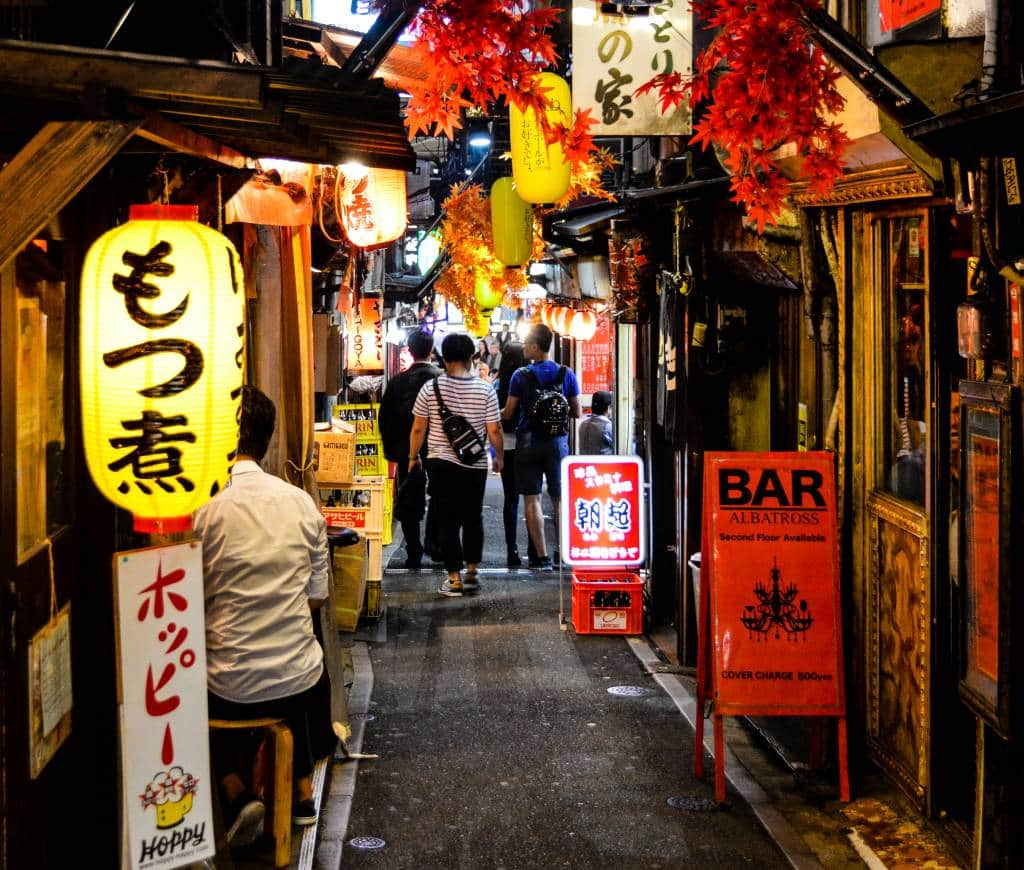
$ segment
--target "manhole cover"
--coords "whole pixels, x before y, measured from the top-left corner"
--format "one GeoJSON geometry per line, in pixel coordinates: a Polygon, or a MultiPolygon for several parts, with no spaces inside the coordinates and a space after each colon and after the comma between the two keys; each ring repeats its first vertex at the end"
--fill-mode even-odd
{"type": "Polygon", "coordinates": [[[649,689],[641,686],[623,685],[618,686],[612,686],[607,689],[608,693],[616,696],[631,697],[637,697],[644,696],[650,693],[649,689]]]}
{"type": "Polygon", "coordinates": [[[348,845],[353,848],[361,850],[377,850],[382,849],[386,846],[386,842],[382,838],[367,836],[353,837],[348,841],[348,845]]]}
{"type": "Polygon", "coordinates": [[[720,810],[719,804],[715,801],[711,799],[691,796],[673,796],[668,799],[667,803],[671,808],[693,812],[715,812],[720,810]]]}

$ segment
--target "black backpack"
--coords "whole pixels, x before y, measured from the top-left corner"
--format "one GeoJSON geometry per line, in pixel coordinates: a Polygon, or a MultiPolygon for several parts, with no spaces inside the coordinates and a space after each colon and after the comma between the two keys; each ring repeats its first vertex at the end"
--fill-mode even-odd
{"type": "Polygon", "coordinates": [[[528,413],[528,424],[530,432],[539,437],[555,437],[568,435],[570,417],[568,401],[562,392],[567,371],[566,366],[561,365],[554,383],[546,386],[541,384],[534,370],[528,365],[521,370],[536,391],[536,398],[528,413]]]}
{"type": "Polygon", "coordinates": [[[467,465],[475,465],[479,459],[486,454],[486,445],[481,437],[465,417],[451,412],[443,402],[438,384],[438,379],[434,379],[433,388],[437,401],[442,423],[442,428],[448,441],[460,463],[467,465]]]}

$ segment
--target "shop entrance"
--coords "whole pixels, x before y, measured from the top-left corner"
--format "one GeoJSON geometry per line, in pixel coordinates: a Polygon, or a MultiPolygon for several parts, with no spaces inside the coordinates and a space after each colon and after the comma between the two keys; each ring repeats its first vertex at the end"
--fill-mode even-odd
{"type": "Polygon", "coordinates": [[[957,701],[953,637],[954,601],[949,559],[951,374],[955,363],[955,338],[950,355],[949,324],[955,322],[947,304],[963,263],[953,260],[944,230],[951,223],[948,211],[921,207],[859,213],[852,216],[851,405],[852,539],[856,620],[863,634],[866,735],[869,754],[926,813],[969,824],[973,810],[973,739],[969,715],[957,701]],[[942,746],[941,759],[932,752],[942,746]]]}

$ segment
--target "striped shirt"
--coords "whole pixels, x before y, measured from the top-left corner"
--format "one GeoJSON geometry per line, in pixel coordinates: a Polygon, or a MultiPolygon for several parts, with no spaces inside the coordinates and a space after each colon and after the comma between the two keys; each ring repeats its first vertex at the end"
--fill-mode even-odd
{"type": "Polygon", "coordinates": [[[427,445],[429,458],[445,460],[461,466],[487,469],[486,453],[472,466],[463,466],[452,449],[443,430],[441,417],[433,386],[437,382],[444,404],[450,413],[463,415],[487,444],[487,423],[500,423],[500,414],[496,395],[491,385],[474,376],[463,376],[455,377],[443,374],[435,381],[431,380],[424,384],[416,398],[413,408],[413,415],[428,419],[427,445]]]}

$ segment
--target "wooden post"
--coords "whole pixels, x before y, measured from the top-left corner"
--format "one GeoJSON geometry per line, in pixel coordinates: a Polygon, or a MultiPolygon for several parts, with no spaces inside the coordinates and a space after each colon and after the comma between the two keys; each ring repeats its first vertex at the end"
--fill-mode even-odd
{"type": "Polygon", "coordinates": [[[0,172],[0,267],[8,262],[95,176],[132,136],[140,124],[139,120],[125,121],[67,121],[47,123],[14,157],[0,172]]]}

